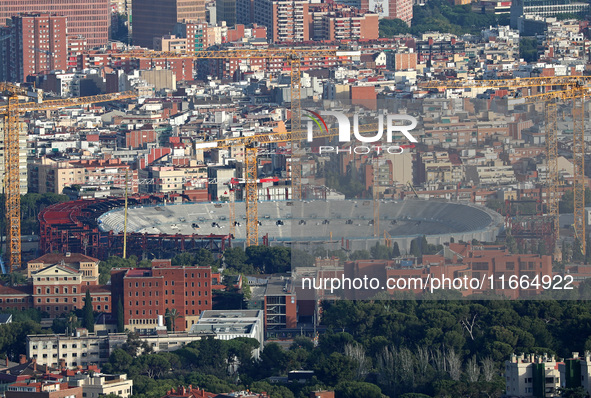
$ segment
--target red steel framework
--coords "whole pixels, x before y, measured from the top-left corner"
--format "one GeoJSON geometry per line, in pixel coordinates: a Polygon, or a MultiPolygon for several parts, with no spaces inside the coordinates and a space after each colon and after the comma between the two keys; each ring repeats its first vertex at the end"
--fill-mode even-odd
{"type": "MultiPolygon", "coordinates": [[[[39,251],[43,254],[53,252],[78,252],[103,260],[111,256],[122,256],[123,250],[123,233],[106,232],[99,229],[98,218],[107,211],[124,206],[124,198],[106,198],[108,199],[78,200],[56,204],[48,207],[39,213],[40,231],[39,251]]],[[[139,258],[146,256],[153,258],[162,258],[177,253],[205,248],[215,253],[220,253],[231,246],[232,235],[199,235],[127,233],[127,255],[135,255],[139,258]]],[[[162,203],[164,197],[160,195],[136,195],[128,198],[130,205],[145,205],[162,203]]]]}

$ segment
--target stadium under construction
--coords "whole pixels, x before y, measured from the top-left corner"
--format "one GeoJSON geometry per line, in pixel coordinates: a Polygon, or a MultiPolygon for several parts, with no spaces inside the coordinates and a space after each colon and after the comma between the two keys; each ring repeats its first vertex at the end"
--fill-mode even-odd
{"type": "MultiPolygon", "coordinates": [[[[429,243],[442,244],[452,238],[456,241],[493,241],[504,229],[503,216],[489,209],[469,203],[406,198],[398,201],[389,200],[380,202],[379,235],[374,232],[373,200],[265,201],[259,203],[259,227],[260,243],[267,245],[287,245],[301,249],[317,248],[354,250],[367,249],[379,242],[384,243],[385,236],[391,242],[397,242],[403,252],[408,250],[413,239],[425,235],[429,243]]],[[[152,258],[164,258],[180,252],[205,248],[218,253],[231,246],[245,246],[246,215],[244,202],[236,202],[235,234],[230,235],[229,204],[212,202],[167,204],[161,196],[147,195],[130,197],[129,201],[127,235],[127,254],[152,258]]],[[[100,259],[123,254],[124,200],[120,198],[81,200],[56,204],[45,209],[39,214],[40,228],[40,252],[80,252],[100,259]]]]}

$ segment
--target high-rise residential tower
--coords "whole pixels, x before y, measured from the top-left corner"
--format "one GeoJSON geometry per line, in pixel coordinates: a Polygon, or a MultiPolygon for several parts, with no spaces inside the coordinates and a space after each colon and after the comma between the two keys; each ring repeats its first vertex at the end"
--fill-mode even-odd
{"type": "Polygon", "coordinates": [[[151,48],[153,47],[153,38],[172,34],[177,22],[205,22],[205,0],[132,0],[132,30],[133,44],[151,48]]]}
{"type": "Polygon", "coordinates": [[[0,78],[5,81],[20,82],[26,81],[27,77],[54,70],[67,70],[67,21],[65,16],[42,14],[22,14],[12,17],[9,26],[0,29],[5,38],[0,45],[8,49],[4,52],[5,56],[0,59],[0,78]]]}
{"type": "Polygon", "coordinates": [[[68,23],[68,35],[76,36],[83,36],[87,39],[87,43],[89,47],[101,46],[107,43],[110,23],[109,0],[16,0],[4,1],[0,1],[0,26],[4,26],[7,19],[22,13],[49,13],[67,17],[68,23]]]}

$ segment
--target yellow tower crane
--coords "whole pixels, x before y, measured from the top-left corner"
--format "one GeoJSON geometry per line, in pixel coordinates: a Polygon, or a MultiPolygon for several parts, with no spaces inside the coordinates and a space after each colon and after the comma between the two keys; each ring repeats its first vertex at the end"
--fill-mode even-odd
{"type": "Polygon", "coordinates": [[[373,237],[379,237],[380,232],[379,223],[380,208],[379,195],[380,195],[379,188],[379,156],[376,156],[373,160],[372,165],[373,177],[372,188],[373,210],[373,237]]]}
{"type": "Polygon", "coordinates": [[[575,236],[579,240],[582,254],[586,253],[585,216],[584,212],[585,202],[585,189],[584,158],[585,152],[584,129],[585,116],[584,109],[584,102],[591,89],[591,76],[561,76],[559,77],[542,77],[490,80],[468,80],[436,81],[424,82],[419,85],[424,88],[451,89],[506,89],[516,97],[525,98],[529,102],[533,101],[546,103],[546,139],[549,176],[549,188],[547,195],[548,214],[552,218],[555,236],[559,237],[558,204],[557,130],[555,100],[571,100],[573,107],[573,153],[574,175],[573,189],[574,195],[574,228],[575,236]]]}
{"type": "Polygon", "coordinates": [[[20,176],[19,157],[20,149],[19,136],[22,125],[20,115],[28,112],[59,109],[66,107],[85,105],[124,99],[135,98],[135,94],[131,92],[117,93],[67,99],[58,99],[43,101],[39,97],[37,101],[31,101],[27,89],[5,82],[0,82],[0,95],[5,96],[6,100],[5,104],[0,105],[0,113],[4,121],[4,180],[7,246],[11,272],[21,267],[21,249],[20,176]]]}

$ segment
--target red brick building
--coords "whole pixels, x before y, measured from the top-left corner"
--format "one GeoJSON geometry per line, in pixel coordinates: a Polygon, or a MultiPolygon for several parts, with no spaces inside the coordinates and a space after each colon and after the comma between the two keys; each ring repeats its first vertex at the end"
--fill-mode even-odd
{"type": "Polygon", "coordinates": [[[77,37],[82,36],[86,38],[89,47],[101,46],[107,43],[110,23],[109,0],[12,0],[8,1],[0,1],[0,26],[5,25],[5,20],[22,13],[32,12],[41,13],[52,13],[65,16],[68,21],[68,35],[77,37]]]}
{"type": "Polygon", "coordinates": [[[31,308],[33,303],[32,290],[32,286],[17,286],[13,287],[0,285],[0,311],[13,309],[18,310],[25,310],[31,308]]]}
{"type": "Polygon", "coordinates": [[[296,296],[295,286],[289,278],[274,277],[269,279],[264,297],[265,330],[282,329],[292,329],[297,327],[298,307],[296,296]]]}
{"type": "Polygon", "coordinates": [[[175,74],[177,81],[193,80],[193,60],[184,58],[140,58],[135,61],[133,69],[146,70],[157,68],[172,70],[175,74]]]}
{"type": "Polygon", "coordinates": [[[111,303],[111,293],[108,286],[98,285],[87,285],[83,280],[83,274],[78,270],[62,264],[54,264],[43,269],[37,272],[33,275],[33,307],[49,313],[51,317],[58,316],[76,309],[80,309],[84,307],[84,301],[87,289],[89,290],[92,298],[94,311],[101,312],[108,312],[112,310],[111,303]]]}
{"type": "Polygon", "coordinates": [[[196,266],[189,267],[179,266],[172,266],[170,260],[152,260],[152,268],[120,269],[112,269],[111,274],[111,285],[115,306],[112,311],[116,314],[117,302],[121,300],[124,311],[124,320],[126,327],[132,330],[142,330],[153,329],[158,325],[158,315],[164,316],[169,311],[176,309],[179,316],[174,322],[174,330],[179,331],[184,331],[197,321],[201,312],[212,308],[212,276],[210,267],[196,266]]]}
{"type": "Polygon", "coordinates": [[[92,298],[94,311],[101,312],[111,312],[111,292],[108,286],[98,284],[98,260],[78,253],[66,254],[51,253],[29,262],[28,267],[29,284],[25,286],[0,286],[0,311],[8,309],[16,309],[23,310],[31,308],[35,308],[48,313],[52,318],[76,309],[83,309],[86,291],[89,290],[92,298]]]}
{"type": "Polygon", "coordinates": [[[349,40],[375,40],[379,38],[379,33],[378,29],[379,21],[379,16],[375,13],[366,13],[342,4],[334,3],[322,3],[320,4],[311,4],[309,10],[310,17],[309,22],[311,25],[310,38],[316,40],[326,40],[330,41],[349,40]]]}
{"type": "MultiPolygon", "coordinates": [[[[405,289],[386,289],[390,294],[398,290],[411,291],[415,293],[420,293],[424,291],[429,279],[438,278],[473,278],[485,282],[476,289],[464,286],[459,289],[455,289],[465,296],[490,292],[510,298],[528,297],[538,294],[543,290],[541,286],[534,287],[526,286],[521,286],[517,288],[509,283],[511,277],[521,278],[523,276],[533,281],[536,275],[541,284],[541,278],[545,275],[553,276],[551,256],[542,256],[535,254],[511,254],[503,246],[473,246],[469,244],[462,244],[450,243],[441,254],[422,256],[422,267],[412,267],[402,266],[395,261],[387,260],[363,260],[344,262],[344,276],[351,279],[365,276],[369,279],[374,278],[385,284],[387,280],[409,279],[422,280],[422,285],[408,282],[405,289]],[[490,278],[494,281],[491,287],[490,278]]],[[[349,299],[367,299],[376,294],[376,290],[368,289],[347,289],[344,296],[349,299]]]]}
{"type": "Polygon", "coordinates": [[[7,56],[0,58],[0,72],[0,79],[16,82],[24,82],[30,76],[55,70],[66,70],[68,65],[66,17],[53,14],[23,14],[12,17],[10,26],[1,30],[0,35],[6,35],[8,40],[3,40],[10,50],[6,52],[7,56]]]}

